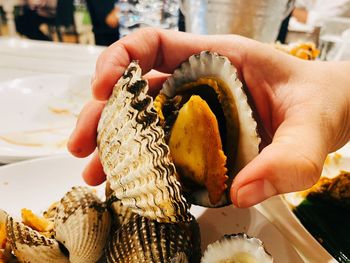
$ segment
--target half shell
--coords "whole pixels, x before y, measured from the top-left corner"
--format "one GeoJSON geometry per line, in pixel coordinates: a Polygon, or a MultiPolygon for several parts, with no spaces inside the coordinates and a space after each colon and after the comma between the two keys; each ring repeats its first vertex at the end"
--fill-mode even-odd
{"type": "MultiPolygon", "coordinates": [[[[208,194],[208,190],[211,185],[190,191],[186,191],[186,197],[190,202],[204,206],[221,206],[229,203],[229,186],[237,173],[259,153],[259,149],[260,139],[257,132],[257,124],[253,117],[253,113],[242,85],[237,76],[237,70],[226,57],[208,51],[204,51],[199,54],[191,56],[188,61],[184,62],[164,84],[160,95],[156,100],[160,107],[168,102],[178,104],[181,98],[200,97],[207,103],[217,119],[220,131],[220,135],[223,146],[223,150],[228,160],[226,160],[220,157],[221,153],[204,147],[204,153],[210,161],[214,155],[219,157],[217,159],[226,162],[228,180],[225,191],[225,185],[221,188],[227,193],[222,196],[221,200],[214,203],[210,202],[213,198],[208,194]]],[[[181,179],[180,171],[186,169],[196,161],[193,161],[184,165],[178,164],[175,157],[174,162],[181,179]]],[[[201,140],[200,144],[204,146],[214,139],[216,133],[211,134],[201,140]]],[[[189,140],[188,144],[184,138],[185,145],[184,149],[196,147],[189,140]]],[[[206,170],[211,169],[205,165],[216,165],[205,159],[203,166],[206,170]]],[[[175,118],[180,118],[181,109],[175,104],[175,113],[178,114],[175,118]]],[[[171,154],[174,155],[174,150],[181,142],[180,140],[174,147],[170,147],[171,154]]],[[[193,127],[193,133],[198,132],[200,128],[198,126],[193,127]]],[[[167,122],[165,119],[165,129],[169,129],[167,122]]],[[[184,135],[192,132],[184,130],[184,135]]],[[[219,180],[223,181],[224,178],[222,174],[219,180]]],[[[175,126],[181,127],[175,120],[175,126]]],[[[175,114],[169,115],[173,120],[175,114]]],[[[197,118],[203,118],[199,114],[197,118]]],[[[177,131],[171,130],[171,134],[177,131]]],[[[180,152],[180,156],[186,153],[180,152]]],[[[160,112],[158,104],[157,111],[160,112]]],[[[209,122],[205,121],[204,126],[209,122]]],[[[194,158],[192,155],[187,158],[194,158]]],[[[164,117],[162,112],[160,117],[164,117]]],[[[215,179],[210,183],[215,183],[215,179]]],[[[170,144],[172,139],[170,135],[170,144]]],[[[221,169],[224,174],[225,170],[221,169]]],[[[185,115],[185,119],[189,114],[185,115]]],[[[187,122],[191,123],[191,119],[187,122]]]]}
{"type": "Polygon", "coordinates": [[[269,263],[273,262],[272,256],[268,254],[264,248],[262,241],[253,237],[249,237],[245,234],[241,233],[240,234],[226,235],[221,239],[209,245],[208,246],[202,258],[201,263],[209,263],[230,262],[253,263],[269,263]]]}
{"type": "Polygon", "coordinates": [[[69,260],[73,263],[90,263],[97,262],[100,257],[102,256],[104,247],[110,230],[110,215],[102,201],[97,196],[94,191],[86,187],[73,187],[61,200],[58,205],[55,221],[56,240],[63,244],[69,252],[69,260]]]}
{"type": "Polygon", "coordinates": [[[200,246],[199,242],[200,238],[198,225],[194,218],[188,223],[175,224],[171,223],[159,223],[138,215],[134,214],[130,219],[127,224],[124,225],[113,234],[111,239],[106,247],[106,252],[107,262],[139,263],[140,262],[155,262],[159,263],[166,262],[195,262],[199,262],[200,256],[200,246]]]}
{"type": "Polygon", "coordinates": [[[7,237],[13,251],[19,262],[41,262],[64,263],[68,263],[70,262],[67,256],[64,255],[61,250],[59,244],[55,239],[51,239],[46,237],[38,232],[13,219],[12,217],[8,217],[7,222],[7,237]]]}
{"type": "Polygon", "coordinates": [[[122,77],[115,86],[113,92],[102,113],[98,128],[97,143],[102,164],[111,188],[114,192],[115,197],[120,200],[125,207],[130,208],[133,212],[160,222],[173,222],[189,220],[188,206],[181,192],[174,165],[170,162],[169,150],[164,140],[164,132],[159,123],[159,119],[153,106],[153,99],[147,95],[148,86],[146,81],[141,79],[141,70],[136,62],[132,62],[122,77]]]}

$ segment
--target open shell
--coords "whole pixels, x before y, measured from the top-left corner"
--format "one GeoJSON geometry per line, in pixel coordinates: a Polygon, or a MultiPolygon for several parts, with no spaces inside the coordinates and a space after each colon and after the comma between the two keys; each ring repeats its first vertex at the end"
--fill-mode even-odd
{"type": "MultiPolygon", "coordinates": [[[[226,138],[223,138],[225,142],[224,150],[227,154],[227,164],[229,180],[228,185],[237,173],[259,153],[259,149],[260,139],[257,132],[257,124],[253,117],[253,113],[242,85],[237,76],[237,70],[226,57],[208,51],[204,51],[199,54],[191,56],[188,61],[184,62],[169,78],[164,84],[161,93],[165,95],[167,99],[171,99],[180,94],[196,92],[203,92],[199,90],[198,86],[187,85],[202,79],[216,80],[223,84],[215,90],[219,102],[226,120],[226,129],[227,133],[226,138]],[[195,92],[193,88],[197,88],[195,92]]],[[[227,187],[226,193],[223,197],[221,201],[214,205],[210,203],[207,190],[198,190],[185,196],[192,203],[204,206],[221,206],[230,203],[228,196],[230,187],[227,187]]]]}
{"type": "Polygon", "coordinates": [[[86,187],[73,187],[61,200],[57,207],[57,212],[55,222],[56,240],[63,244],[69,252],[69,260],[73,263],[90,263],[97,262],[100,257],[102,256],[104,247],[110,230],[110,215],[102,201],[97,196],[94,191],[86,187]]]}
{"type": "Polygon", "coordinates": [[[164,140],[164,132],[159,123],[159,119],[153,106],[153,100],[150,96],[146,95],[148,87],[147,82],[141,79],[141,70],[136,62],[132,62],[125,73],[115,86],[112,94],[102,113],[98,128],[97,143],[101,161],[109,183],[115,197],[120,200],[125,207],[130,208],[133,212],[160,222],[173,222],[189,220],[188,206],[180,190],[180,184],[177,180],[175,168],[170,160],[169,149],[164,140]]]}
{"type": "Polygon", "coordinates": [[[127,223],[122,226],[112,234],[111,238],[106,247],[106,252],[107,262],[111,263],[118,262],[129,263],[154,262],[165,263],[176,262],[199,262],[200,257],[199,228],[197,223],[194,218],[188,223],[175,224],[173,223],[162,223],[134,214],[127,223]]]}
{"type": "Polygon", "coordinates": [[[7,220],[7,237],[10,244],[13,252],[17,258],[18,262],[37,262],[68,263],[70,262],[67,256],[64,255],[61,250],[58,242],[54,239],[48,238],[36,231],[15,220],[9,216],[7,220]]]}
{"type": "Polygon", "coordinates": [[[268,263],[272,263],[273,261],[272,257],[266,251],[261,240],[256,238],[247,236],[246,234],[241,233],[239,234],[225,235],[224,237],[217,241],[209,245],[203,255],[201,262],[204,263],[231,262],[253,262],[268,263]]]}

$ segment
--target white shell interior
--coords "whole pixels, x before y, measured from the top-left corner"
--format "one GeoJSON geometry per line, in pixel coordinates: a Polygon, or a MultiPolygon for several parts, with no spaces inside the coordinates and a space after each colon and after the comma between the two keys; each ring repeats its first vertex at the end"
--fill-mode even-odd
{"type": "Polygon", "coordinates": [[[245,263],[269,263],[273,262],[272,257],[268,254],[266,252],[260,239],[247,237],[244,233],[243,235],[237,235],[233,237],[224,238],[209,245],[203,255],[201,262],[204,263],[234,262],[245,263]]]}

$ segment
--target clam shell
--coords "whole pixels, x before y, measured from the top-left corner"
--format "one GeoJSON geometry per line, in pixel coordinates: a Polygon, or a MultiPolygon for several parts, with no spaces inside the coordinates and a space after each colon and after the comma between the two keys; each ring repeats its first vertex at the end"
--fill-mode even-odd
{"type": "Polygon", "coordinates": [[[112,211],[113,221],[113,226],[116,228],[118,228],[127,223],[133,215],[134,213],[128,208],[123,205],[121,201],[117,200],[112,201],[112,198],[109,202],[109,206],[111,211],[112,211]]]}
{"type": "Polygon", "coordinates": [[[128,208],[133,212],[160,222],[173,222],[189,220],[188,206],[180,190],[180,184],[177,180],[175,168],[170,160],[169,149],[164,140],[164,132],[159,123],[159,119],[153,106],[153,99],[146,94],[148,87],[147,81],[141,79],[141,70],[136,62],[132,62],[129,66],[124,75],[115,86],[113,92],[102,113],[98,128],[97,143],[101,160],[108,182],[116,197],[128,208]]]}
{"type": "Polygon", "coordinates": [[[69,252],[69,258],[70,262],[74,263],[85,262],[83,263],[96,262],[102,256],[104,247],[110,230],[110,215],[104,204],[96,195],[93,190],[86,187],[73,187],[61,200],[57,207],[55,221],[56,240],[63,244],[69,252]]]}
{"type": "Polygon", "coordinates": [[[53,239],[48,238],[42,235],[38,232],[13,219],[12,217],[8,217],[6,225],[7,227],[7,237],[13,251],[19,262],[39,262],[65,263],[69,263],[69,259],[62,252],[57,241],[53,239]]]}
{"type": "MultiPolygon", "coordinates": [[[[207,51],[204,51],[199,54],[191,56],[186,62],[182,63],[180,67],[172,74],[164,84],[161,93],[165,94],[167,97],[172,98],[181,92],[181,87],[186,84],[197,81],[199,78],[210,77],[223,81],[227,86],[227,88],[221,88],[218,98],[223,109],[225,117],[229,119],[233,119],[238,118],[238,128],[234,122],[226,122],[227,131],[232,131],[238,129],[237,140],[238,149],[235,145],[234,135],[229,136],[226,140],[226,152],[236,148],[238,150],[227,156],[227,167],[229,170],[229,177],[232,180],[236,173],[240,170],[255,157],[258,155],[259,151],[260,138],[257,132],[257,124],[253,117],[253,113],[251,107],[249,106],[247,96],[243,89],[243,85],[238,78],[236,69],[227,58],[216,53],[207,51]],[[234,160],[232,156],[236,156],[234,160]]],[[[188,198],[189,202],[205,206],[214,206],[209,202],[207,190],[197,192],[188,198]]],[[[230,203],[229,198],[224,197],[216,206],[220,206],[230,203]]],[[[227,193],[231,187],[228,187],[227,193]]]]}
{"type": "Polygon", "coordinates": [[[189,223],[173,224],[175,223],[161,223],[135,214],[130,218],[129,222],[113,233],[106,247],[106,252],[107,262],[139,263],[144,262],[187,262],[199,262],[200,253],[199,234],[199,230],[198,225],[194,219],[189,223]],[[197,243],[193,243],[195,239],[197,243]]]}
{"type": "Polygon", "coordinates": [[[238,234],[226,235],[221,239],[209,245],[204,253],[202,258],[201,263],[231,262],[254,262],[269,263],[273,262],[272,257],[266,251],[261,240],[257,238],[250,237],[243,233],[238,234]]]}

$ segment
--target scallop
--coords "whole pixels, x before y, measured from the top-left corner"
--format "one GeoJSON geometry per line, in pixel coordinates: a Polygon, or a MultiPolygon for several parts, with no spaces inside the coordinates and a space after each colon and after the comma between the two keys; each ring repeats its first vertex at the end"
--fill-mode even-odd
{"type": "Polygon", "coordinates": [[[55,239],[49,238],[45,236],[25,225],[17,221],[9,216],[6,223],[7,229],[7,233],[8,243],[10,243],[12,250],[16,257],[19,262],[37,262],[68,263],[70,262],[68,258],[62,251],[59,244],[55,239]]]}
{"type": "Polygon", "coordinates": [[[182,193],[181,186],[177,178],[177,174],[169,153],[169,149],[164,140],[164,132],[159,122],[159,118],[153,106],[153,99],[147,95],[148,85],[146,81],[141,78],[141,70],[137,62],[132,62],[124,74],[115,86],[113,92],[102,113],[98,127],[97,144],[102,165],[107,177],[107,181],[114,195],[122,204],[133,212],[160,222],[170,222],[187,221],[191,218],[188,211],[189,207],[182,193]]]}
{"type": "Polygon", "coordinates": [[[224,206],[230,203],[229,192],[229,187],[236,174],[259,153],[260,138],[257,131],[257,124],[253,116],[253,112],[242,84],[238,78],[236,69],[227,58],[216,53],[205,51],[192,56],[175,71],[164,84],[162,90],[155,100],[155,107],[165,132],[165,139],[170,149],[170,153],[184,190],[185,196],[189,202],[203,206],[212,207],[224,206]]]}
{"type": "Polygon", "coordinates": [[[175,224],[173,223],[162,223],[134,214],[127,223],[123,225],[111,235],[111,238],[106,247],[106,252],[107,262],[111,263],[117,262],[130,263],[155,262],[159,263],[166,262],[199,262],[200,258],[200,243],[199,228],[197,223],[194,218],[189,222],[175,224]]]}
{"type": "Polygon", "coordinates": [[[74,263],[85,262],[83,263],[96,262],[102,256],[104,247],[109,234],[110,226],[111,222],[110,215],[106,208],[105,204],[99,199],[93,190],[86,187],[73,187],[61,200],[57,206],[56,211],[56,216],[54,221],[56,234],[55,238],[68,250],[70,262],[74,263]]]}
{"type": "Polygon", "coordinates": [[[209,245],[208,246],[202,258],[201,263],[221,263],[228,262],[251,263],[270,263],[274,261],[271,255],[267,253],[265,249],[261,240],[257,238],[250,237],[243,233],[238,234],[226,235],[221,239],[209,245]]]}

